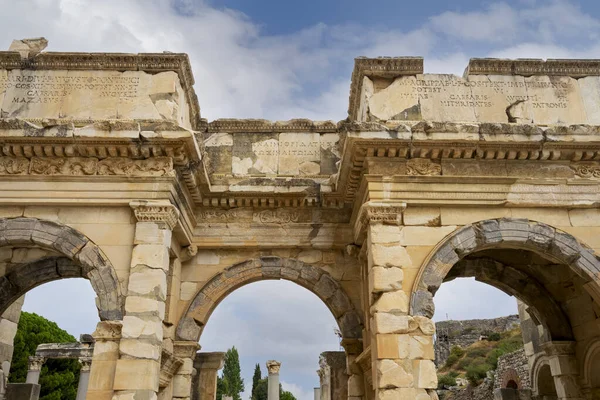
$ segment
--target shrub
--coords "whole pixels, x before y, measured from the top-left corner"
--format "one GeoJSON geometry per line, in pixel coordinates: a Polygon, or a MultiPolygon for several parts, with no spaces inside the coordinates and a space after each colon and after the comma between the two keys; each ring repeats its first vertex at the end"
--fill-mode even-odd
{"type": "Polygon", "coordinates": [[[457,385],[455,377],[454,377],[449,373],[450,374],[443,375],[439,375],[438,378],[438,389],[442,389],[451,387],[457,385]]]}
{"type": "Polygon", "coordinates": [[[477,363],[472,365],[467,368],[466,373],[466,377],[471,385],[476,386],[480,384],[482,380],[486,377],[488,371],[490,371],[494,368],[492,366],[484,362],[480,362],[482,363],[477,363]]]}
{"type": "Polygon", "coordinates": [[[465,352],[460,346],[456,346],[456,345],[451,348],[450,354],[456,355],[458,357],[462,357],[465,353],[465,352]]]}
{"type": "Polygon", "coordinates": [[[479,348],[471,348],[467,350],[467,356],[471,358],[481,358],[486,357],[489,350],[489,349],[481,347],[477,347],[479,348]]]}
{"type": "Polygon", "coordinates": [[[450,354],[446,361],[444,365],[445,368],[450,368],[455,365],[459,358],[458,356],[454,354],[450,354]]]}
{"type": "Polygon", "coordinates": [[[493,332],[486,336],[488,341],[492,341],[496,342],[501,340],[501,336],[500,333],[494,332],[493,332]]]}

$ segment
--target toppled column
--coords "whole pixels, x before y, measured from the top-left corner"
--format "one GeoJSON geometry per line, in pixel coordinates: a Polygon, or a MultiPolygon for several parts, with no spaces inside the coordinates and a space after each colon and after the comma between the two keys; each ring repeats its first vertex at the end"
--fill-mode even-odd
{"type": "Polygon", "coordinates": [[[26,383],[31,384],[38,384],[40,375],[41,369],[45,361],[45,357],[33,356],[29,356],[28,371],[26,379],[26,383]]]}
{"type": "Polygon", "coordinates": [[[279,374],[281,363],[274,360],[269,360],[266,364],[268,372],[268,400],[279,400],[279,374]]]}

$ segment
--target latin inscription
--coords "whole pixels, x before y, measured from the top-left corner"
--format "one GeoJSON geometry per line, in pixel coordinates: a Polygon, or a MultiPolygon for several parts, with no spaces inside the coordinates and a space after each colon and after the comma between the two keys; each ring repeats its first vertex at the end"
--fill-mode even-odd
{"type": "Polygon", "coordinates": [[[512,81],[499,79],[494,76],[487,76],[487,80],[479,80],[471,81],[451,76],[436,78],[426,76],[421,79],[403,79],[398,83],[409,90],[397,94],[402,98],[417,102],[422,100],[427,101],[437,101],[439,106],[459,108],[490,108],[495,106],[494,95],[504,95],[509,103],[529,101],[534,109],[544,108],[549,109],[563,109],[569,107],[568,93],[575,90],[573,83],[566,81],[512,81]],[[531,93],[526,95],[515,95],[522,92],[531,93]],[[551,98],[554,101],[546,101],[551,98]]]}
{"type": "Polygon", "coordinates": [[[9,74],[4,81],[0,80],[0,86],[3,90],[12,91],[13,97],[7,100],[14,104],[56,104],[61,102],[63,98],[77,92],[82,93],[93,92],[95,97],[131,100],[138,97],[140,78],[135,76],[100,76],[92,74],[78,74],[78,76],[67,76],[43,74],[23,75],[9,74]]]}

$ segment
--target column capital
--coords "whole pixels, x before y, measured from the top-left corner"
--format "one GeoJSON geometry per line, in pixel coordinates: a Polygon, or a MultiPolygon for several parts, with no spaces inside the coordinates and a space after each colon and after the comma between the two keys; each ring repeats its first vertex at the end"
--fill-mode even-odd
{"type": "Polygon", "coordinates": [[[39,356],[30,356],[28,360],[28,371],[40,371],[42,367],[46,360],[45,357],[39,356]]]}
{"type": "Polygon", "coordinates": [[[187,358],[194,359],[196,353],[201,347],[198,342],[190,341],[174,341],[173,346],[173,353],[176,357],[181,358],[187,358]]]}
{"type": "Polygon", "coordinates": [[[121,338],[122,325],[122,321],[100,321],[97,325],[96,329],[91,336],[97,341],[115,341],[121,338]]]}
{"type": "Polygon", "coordinates": [[[79,358],[78,360],[81,365],[81,371],[84,372],[89,372],[91,368],[92,361],[92,357],[81,357],[83,358],[79,358]]]}
{"type": "Polygon", "coordinates": [[[341,340],[341,345],[345,350],[348,355],[358,355],[362,353],[363,351],[363,345],[362,340],[358,339],[350,338],[345,338],[341,340]]]}
{"type": "Polygon", "coordinates": [[[207,353],[197,352],[194,361],[194,367],[197,369],[212,369],[217,371],[223,368],[226,352],[205,352],[207,353]]]}
{"type": "Polygon", "coordinates": [[[358,212],[354,227],[354,235],[355,243],[361,244],[366,235],[366,230],[370,224],[378,223],[392,225],[402,225],[402,214],[408,205],[403,202],[375,202],[371,201],[363,204],[358,212]]]}
{"type": "Polygon", "coordinates": [[[168,201],[164,200],[137,200],[129,202],[129,204],[133,211],[138,222],[153,222],[159,225],[163,229],[168,229],[173,230],[177,223],[180,214],[178,209],[168,201]]]}
{"type": "Polygon", "coordinates": [[[269,375],[275,374],[279,374],[280,368],[282,363],[274,360],[270,360],[266,362],[266,365],[268,372],[269,375]]]}

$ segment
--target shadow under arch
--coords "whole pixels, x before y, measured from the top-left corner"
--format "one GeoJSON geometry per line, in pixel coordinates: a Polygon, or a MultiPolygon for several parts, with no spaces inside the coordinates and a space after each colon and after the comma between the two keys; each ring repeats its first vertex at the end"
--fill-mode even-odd
{"type": "Polygon", "coordinates": [[[83,234],[68,226],[56,222],[34,218],[18,217],[0,219],[0,247],[8,246],[37,247],[58,252],[60,256],[46,258],[14,267],[10,271],[0,278],[0,316],[16,300],[28,291],[44,283],[67,278],[81,277],[89,280],[98,298],[98,308],[100,320],[122,320],[123,314],[123,300],[115,270],[113,266],[99,247],[83,234]]]}
{"type": "Polygon", "coordinates": [[[203,329],[215,308],[228,294],[245,285],[262,280],[286,280],[294,282],[315,294],[325,303],[334,316],[344,339],[362,339],[362,319],[355,309],[351,301],[340,284],[322,269],[294,259],[286,259],[272,256],[268,256],[242,262],[231,266],[215,276],[202,287],[193,300],[178,324],[176,332],[178,340],[199,342],[203,329]]]}
{"type": "Polygon", "coordinates": [[[423,264],[413,286],[411,296],[411,315],[419,315],[431,318],[436,310],[432,299],[437,290],[446,279],[458,277],[474,277],[520,299],[532,308],[532,313],[548,330],[553,340],[573,340],[573,334],[569,320],[562,309],[535,276],[527,275],[516,269],[492,259],[464,260],[467,256],[487,250],[500,249],[527,250],[545,259],[567,266],[584,281],[586,290],[600,293],[597,282],[593,278],[600,273],[600,262],[594,252],[571,235],[546,224],[525,219],[504,218],[500,219],[485,220],[461,227],[449,235],[435,247],[423,264]],[[450,271],[456,266],[459,273],[449,276],[450,271]]]}

